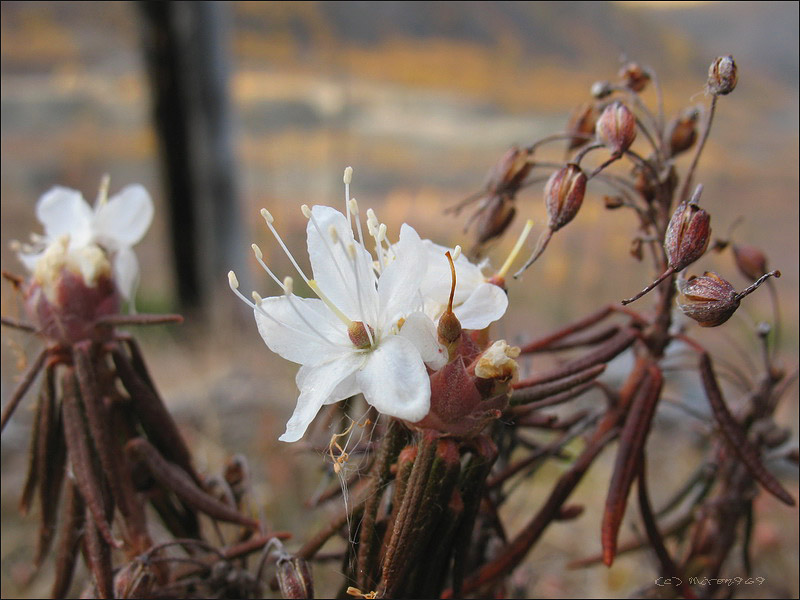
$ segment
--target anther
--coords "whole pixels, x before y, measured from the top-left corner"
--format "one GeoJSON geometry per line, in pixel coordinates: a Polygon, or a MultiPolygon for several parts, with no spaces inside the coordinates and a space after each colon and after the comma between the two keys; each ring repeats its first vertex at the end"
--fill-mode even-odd
{"type": "Polygon", "coordinates": [[[101,179],[97,200],[97,205],[101,206],[108,202],[108,191],[110,184],[110,174],[104,174],[101,179]]]}
{"type": "Polygon", "coordinates": [[[255,256],[259,261],[263,260],[263,254],[261,250],[257,244],[253,243],[251,246],[255,256]]]}
{"type": "Polygon", "coordinates": [[[262,303],[263,299],[258,292],[252,290],[251,295],[255,303],[258,307],[262,303]]]}
{"type": "Polygon", "coordinates": [[[351,214],[358,215],[359,211],[358,204],[355,198],[350,198],[348,204],[351,214]]]}
{"type": "Polygon", "coordinates": [[[262,208],[260,212],[261,215],[264,219],[268,225],[273,223],[274,222],[274,218],[271,214],[266,208],[262,208]]]}
{"type": "Polygon", "coordinates": [[[385,223],[381,223],[378,230],[376,237],[376,239],[379,243],[381,242],[385,239],[387,231],[387,227],[385,223]]]}
{"type": "Polygon", "coordinates": [[[301,206],[301,211],[306,218],[310,219],[312,215],[311,210],[306,203],[301,206]]]}
{"type": "Polygon", "coordinates": [[[460,245],[456,245],[452,254],[452,260],[455,261],[460,257],[462,252],[462,248],[460,245]]]}
{"type": "Polygon", "coordinates": [[[286,276],[283,281],[283,285],[284,291],[287,295],[289,295],[293,293],[293,281],[292,277],[288,276],[286,276]]]}
{"type": "Polygon", "coordinates": [[[228,279],[230,287],[235,290],[238,290],[239,286],[239,283],[237,278],[233,270],[232,270],[228,272],[228,279]]]}
{"type": "Polygon", "coordinates": [[[343,180],[344,184],[348,185],[350,184],[352,180],[353,170],[351,166],[347,166],[344,171],[343,180]]]}

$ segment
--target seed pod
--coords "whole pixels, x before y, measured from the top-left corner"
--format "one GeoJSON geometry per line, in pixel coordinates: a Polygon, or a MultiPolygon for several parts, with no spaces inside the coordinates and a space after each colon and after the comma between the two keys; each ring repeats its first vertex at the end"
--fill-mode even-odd
{"type": "Polygon", "coordinates": [[[729,319],[739,307],[739,302],[736,291],[732,285],[714,272],[707,272],[701,277],[691,277],[687,280],[679,279],[677,284],[679,293],[678,306],[682,312],[703,327],[713,327],[721,325],[729,319]]]}
{"type": "Polygon", "coordinates": [[[596,123],[596,133],[598,140],[616,155],[620,155],[630,147],[636,136],[636,121],[630,110],[622,103],[618,101],[606,107],[596,123]]]}
{"type": "Polygon", "coordinates": [[[679,309],[703,327],[713,327],[721,325],[729,319],[738,308],[742,299],[754,291],[765,281],[770,277],[780,277],[780,271],[773,271],[761,276],[757,281],[738,294],[731,284],[714,272],[707,272],[701,277],[691,277],[687,280],[677,280],[679,296],[677,300],[679,309]]]}
{"type": "Polygon", "coordinates": [[[685,110],[669,123],[667,127],[666,136],[669,142],[669,156],[673,157],[687,150],[693,146],[697,138],[697,134],[696,125],[700,114],[698,108],[692,107],[685,110]]]}
{"type": "Polygon", "coordinates": [[[731,55],[716,58],[710,65],[708,74],[707,87],[709,93],[716,96],[729,94],[735,89],[738,79],[736,63],[731,55]]]}
{"type": "Polygon", "coordinates": [[[571,221],[576,215],[580,208],[585,195],[587,180],[586,176],[578,165],[570,163],[557,171],[549,178],[544,191],[546,208],[548,216],[548,227],[553,231],[557,231],[571,221]]]}
{"type": "Polygon", "coordinates": [[[501,194],[506,192],[513,196],[522,184],[534,165],[531,159],[532,153],[531,149],[512,146],[493,167],[489,175],[487,186],[487,192],[491,194],[501,194]]]}
{"type": "Polygon", "coordinates": [[[768,271],[766,257],[762,251],[756,247],[751,245],[734,245],[733,250],[735,262],[741,273],[746,277],[750,279],[756,279],[768,271]]]}
{"type": "Polygon", "coordinates": [[[710,239],[710,215],[694,202],[699,196],[698,190],[693,197],[693,201],[682,203],[677,207],[668,225],[664,244],[670,267],[676,272],[681,270],[698,259],[707,249],[710,239]]]}
{"type": "Polygon", "coordinates": [[[618,75],[625,86],[635,92],[640,92],[644,90],[650,79],[650,75],[638,64],[634,62],[629,62],[622,67],[618,73],[618,75]]]}
{"type": "Polygon", "coordinates": [[[619,208],[624,205],[624,199],[620,196],[610,196],[606,195],[603,198],[605,208],[611,210],[619,208]]]}
{"type": "Polygon", "coordinates": [[[567,133],[570,137],[567,150],[570,151],[580,147],[587,143],[592,138],[599,114],[596,104],[593,102],[586,102],[575,109],[570,116],[566,129],[567,133]]]}
{"type": "Polygon", "coordinates": [[[313,582],[310,570],[307,563],[304,559],[293,556],[279,558],[277,562],[277,578],[282,597],[288,599],[303,598],[307,599],[314,598],[313,582]]]}

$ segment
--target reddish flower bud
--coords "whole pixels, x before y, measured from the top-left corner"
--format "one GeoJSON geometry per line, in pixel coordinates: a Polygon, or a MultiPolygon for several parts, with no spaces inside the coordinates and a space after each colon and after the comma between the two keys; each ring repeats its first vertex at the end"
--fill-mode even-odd
{"type": "Polygon", "coordinates": [[[596,104],[593,102],[587,102],[577,107],[570,116],[566,129],[567,133],[570,137],[567,150],[570,151],[582,146],[592,139],[599,114],[596,104]]]}
{"type": "Polygon", "coordinates": [[[520,148],[513,145],[492,168],[489,174],[486,191],[492,194],[516,193],[535,164],[530,159],[533,152],[527,148],[520,148]]]}
{"type": "Polygon", "coordinates": [[[700,113],[696,108],[692,107],[684,111],[669,123],[667,127],[666,136],[669,142],[669,156],[675,156],[687,150],[693,146],[697,138],[696,124],[700,113]]]}
{"type": "MultiPolygon", "coordinates": [[[[681,270],[701,257],[707,248],[710,240],[710,215],[693,202],[682,202],[676,209],[668,225],[664,244],[670,267],[676,272],[681,270]]],[[[697,191],[695,198],[700,195],[697,191]]]]}
{"type": "Polygon", "coordinates": [[[306,561],[302,558],[290,556],[278,558],[276,573],[281,594],[283,598],[292,599],[301,599],[314,598],[313,582],[310,570],[306,561]]]}
{"type": "Polygon", "coordinates": [[[644,90],[650,79],[650,75],[638,64],[634,62],[630,62],[623,66],[618,73],[618,75],[626,87],[636,92],[640,92],[644,90]]]}
{"type": "Polygon", "coordinates": [[[607,106],[598,119],[596,125],[596,135],[599,141],[616,155],[620,155],[628,149],[635,139],[636,135],[636,123],[635,118],[629,109],[622,103],[618,101],[607,106]]]}
{"type": "Polygon", "coordinates": [[[544,191],[545,201],[548,217],[548,226],[550,230],[556,231],[570,222],[576,215],[580,208],[585,195],[587,180],[586,176],[578,165],[570,163],[557,171],[549,178],[544,191]]]}
{"type": "Polygon", "coordinates": [[[496,196],[491,199],[488,204],[477,224],[476,232],[477,244],[483,244],[502,235],[512,222],[516,212],[513,196],[507,195],[496,196]]]}
{"type": "Polygon", "coordinates": [[[604,205],[606,209],[613,210],[622,207],[624,204],[624,199],[620,196],[610,196],[606,195],[603,198],[604,205]]]}
{"type": "Polygon", "coordinates": [[[709,93],[715,95],[726,95],[730,93],[735,89],[738,79],[736,63],[731,55],[716,58],[709,67],[707,86],[709,93]]]}
{"type": "Polygon", "coordinates": [[[741,273],[746,277],[750,279],[756,279],[760,277],[768,271],[766,257],[762,251],[756,247],[751,245],[734,245],[733,250],[735,262],[741,273]]]}

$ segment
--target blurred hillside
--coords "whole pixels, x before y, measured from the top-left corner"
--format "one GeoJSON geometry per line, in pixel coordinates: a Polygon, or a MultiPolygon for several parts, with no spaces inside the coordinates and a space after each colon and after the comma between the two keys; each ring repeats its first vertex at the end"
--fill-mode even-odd
{"type": "MultiPolygon", "coordinates": [[[[443,210],[481,187],[486,172],[511,144],[527,144],[563,128],[572,109],[588,98],[592,82],[615,78],[623,54],[656,70],[664,89],[667,119],[688,105],[708,102],[703,92],[709,62],[718,55],[733,54],[740,69],[736,92],[720,100],[714,127],[696,179],[706,185],[702,203],[711,213],[714,233],[722,237],[740,215],[735,240],[759,245],[785,276],[776,282],[782,301],[786,365],[798,361],[798,3],[778,2],[664,3],[616,2],[237,2],[229,4],[231,85],[236,120],[235,143],[248,236],[241,251],[258,241],[278,274],[291,270],[264,228],[257,209],[268,206],[292,248],[303,247],[305,222],[298,205],[341,202],[343,167],[354,166],[353,194],[388,223],[392,234],[404,220],[440,243],[464,243],[463,221],[442,216],[443,210]]],[[[56,183],[79,189],[91,200],[103,173],[111,173],[111,192],[140,181],[152,192],[158,210],[153,228],[136,250],[143,268],[139,305],[143,310],[174,311],[174,278],[167,252],[164,196],[140,44],[140,19],[134,2],[3,2],[0,6],[0,229],[3,270],[22,271],[8,244],[40,229],[32,211],[38,197],[56,183]]],[[[182,328],[141,333],[158,385],[177,412],[204,467],[218,465],[227,451],[249,452],[267,512],[287,528],[308,526],[296,503],[316,485],[317,469],[299,479],[296,457],[275,441],[295,403],[294,368],[266,351],[255,330],[213,332],[190,320],[182,328]]],[[[577,220],[555,237],[544,257],[510,291],[511,309],[496,333],[518,342],[639,290],[653,273],[627,254],[636,223],[630,215],[604,210],[600,186],[592,188],[577,220]]],[[[597,515],[586,514],[588,533],[549,538],[538,552],[537,595],[555,597],[595,592],[597,596],[629,594],[643,567],[633,560],[608,573],[605,569],[562,575],[567,558],[595,551],[597,515]]],[[[11,568],[25,562],[30,553],[9,541],[31,535],[16,512],[20,463],[30,416],[23,407],[3,436],[3,596],[23,593],[11,568]]],[[[739,596],[797,595],[796,572],[797,512],[774,510],[757,531],[763,555],[758,563],[776,587],[736,591],[739,596]]],[[[735,344],[752,345],[751,321],[770,318],[768,294],[753,294],[727,326],[702,334],[728,358],[738,361],[735,344]]],[[[20,367],[39,342],[3,330],[1,395],[5,403],[20,367]]],[[[540,183],[521,192],[514,236],[527,216],[537,221],[534,238],[546,222],[540,183]]],[[[660,442],[683,453],[676,460],[694,464],[696,448],[684,438],[690,434],[672,422],[660,442]]],[[[741,289],[747,282],[736,272],[729,254],[707,256],[694,270],[717,270],[741,289]]],[[[581,492],[592,505],[608,478],[599,471],[581,492]]],[[[19,315],[19,300],[2,285],[3,315],[19,315]]],[[[265,296],[275,292],[252,260],[255,287],[265,296]]],[[[796,388],[782,418],[797,427],[796,388]]],[[[562,161],[563,147],[555,145],[537,159],[562,161]]],[[[513,240],[505,239],[490,255],[497,265],[513,240]]],[[[651,88],[644,97],[652,107],[657,99],[651,88]]],[[[26,595],[46,592],[27,587],[26,595]]],[[[319,456],[308,460],[319,470],[319,456]]]]}

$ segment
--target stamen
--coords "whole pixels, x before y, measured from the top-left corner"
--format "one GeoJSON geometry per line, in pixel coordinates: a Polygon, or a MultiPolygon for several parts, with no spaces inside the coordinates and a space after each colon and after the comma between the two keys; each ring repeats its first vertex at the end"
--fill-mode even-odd
{"type": "Polygon", "coordinates": [[[263,207],[260,212],[272,234],[276,239],[283,250],[288,257],[295,268],[305,282],[308,284],[309,280],[297,263],[295,259],[272,224],[274,221],[274,217],[263,207]]]}
{"type": "MultiPolygon", "coordinates": [[[[357,228],[358,238],[358,242],[362,248],[367,248],[364,244],[363,232],[361,222],[359,216],[359,209],[358,204],[355,198],[349,200],[349,205],[354,216],[357,228]]],[[[377,315],[371,315],[371,321],[374,322],[377,320],[377,315]]],[[[359,257],[361,253],[357,253],[353,260],[355,262],[359,257]]],[[[365,266],[368,272],[371,267],[368,262],[365,266]]],[[[361,314],[363,318],[365,315],[361,314]]]]}
{"type": "Polygon", "coordinates": [[[239,282],[234,272],[235,271],[230,270],[228,274],[229,285],[232,291],[244,302],[252,308],[255,309],[259,308],[258,306],[246,298],[239,290],[239,282]]]}
{"type": "Polygon", "coordinates": [[[382,246],[382,242],[386,237],[386,232],[387,228],[385,224],[381,223],[379,227],[377,232],[375,236],[376,244],[376,252],[378,256],[378,260],[380,268],[380,272],[383,273],[386,265],[385,259],[382,246]]]}
{"type": "Polygon", "coordinates": [[[283,283],[283,287],[286,294],[289,295],[293,294],[293,280],[290,276],[286,276],[284,279],[283,283]]]}
{"type": "Polygon", "coordinates": [[[96,204],[98,207],[102,206],[107,203],[108,199],[108,191],[110,183],[110,174],[104,174],[101,179],[100,185],[96,202],[96,204]]]}
{"type": "Polygon", "coordinates": [[[348,224],[349,226],[351,222],[350,215],[350,196],[349,187],[352,180],[353,171],[352,167],[349,166],[344,169],[343,181],[345,185],[345,195],[346,215],[348,224]]]}
{"type": "MultiPolygon", "coordinates": [[[[363,303],[361,293],[361,287],[360,283],[359,270],[356,264],[357,257],[355,245],[349,244],[347,248],[347,252],[351,259],[350,263],[354,274],[356,285],[356,292],[360,315],[362,319],[366,319],[366,315],[364,313],[363,303]]],[[[367,335],[369,339],[370,347],[374,346],[374,341],[369,327],[366,326],[367,335]]]]}
{"type": "Polygon", "coordinates": [[[456,261],[460,257],[462,252],[462,248],[460,245],[456,245],[454,249],[452,257],[453,261],[456,261]]]}
{"type": "Polygon", "coordinates": [[[497,277],[504,278],[508,272],[513,262],[521,250],[526,239],[530,233],[534,224],[532,219],[528,219],[515,245],[501,268],[497,273],[497,277]]]}
{"type": "MultiPolygon", "coordinates": [[[[310,221],[316,230],[318,235],[322,239],[325,246],[332,259],[341,280],[346,287],[348,283],[345,278],[334,253],[327,239],[323,234],[311,210],[305,203],[301,208],[302,212],[310,221]]],[[[329,233],[334,240],[339,238],[334,226],[332,224],[329,228],[329,233]]]]}
{"type": "Polygon", "coordinates": [[[251,295],[256,305],[260,305],[263,300],[263,299],[258,292],[252,290],[251,295]]]}
{"type": "Polygon", "coordinates": [[[283,283],[266,264],[263,260],[263,254],[260,248],[254,243],[250,245],[259,264],[276,283],[283,288],[283,283]]]}
{"type": "Polygon", "coordinates": [[[307,283],[312,290],[348,328],[353,322],[337,307],[325,295],[314,280],[307,280],[307,283]]]}

